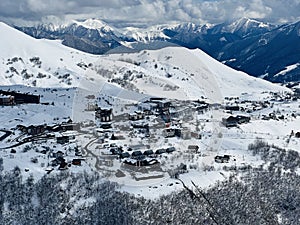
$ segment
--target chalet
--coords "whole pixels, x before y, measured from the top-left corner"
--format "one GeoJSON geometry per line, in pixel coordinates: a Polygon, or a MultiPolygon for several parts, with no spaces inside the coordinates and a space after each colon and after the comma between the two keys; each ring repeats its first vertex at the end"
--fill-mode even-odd
{"type": "Polygon", "coordinates": [[[137,157],[142,155],[144,154],[140,151],[134,151],[134,153],[133,151],[131,155],[134,157],[137,157]]]}
{"type": "Polygon", "coordinates": [[[155,152],[155,154],[161,154],[166,153],[166,149],[157,149],[155,152]]]}
{"type": "Polygon", "coordinates": [[[49,130],[56,132],[65,131],[80,130],[80,124],[78,123],[60,123],[62,124],[58,124],[48,128],[51,129],[49,130]]]}
{"type": "Polygon", "coordinates": [[[269,116],[270,119],[277,120],[277,117],[275,113],[270,113],[269,116]]]}
{"type": "Polygon", "coordinates": [[[215,155],[215,162],[218,163],[228,163],[230,159],[230,156],[229,155],[225,155],[221,156],[217,155],[216,157],[215,155]]]}
{"type": "Polygon", "coordinates": [[[167,153],[171,153],[175,151],[176,150],[175,147],[168,147],[166,150],[167,153]]]}
{"type": "Polygon", "coordinates": [[[36,125],[31,125],[27,127],[22,125],[18,125],[17,128],[22,131],[22,132],[27,134],[30,135],[37,135],[45,133],[47,129],[47,126],[45,125],[40,125],[34,126],[36,125]]]}
{"type": "Polygon", "coordinates": [[[188,149],[189,152],[198,153],[199,147],[198,145],[190,145],[189,144],[188,149]]]}
{"type": "Polygon", "coordinates": [[[209,106],[209,104],[204,101],[198,100],[194,102],[195,106],[196,106],[196,110],[199,112],[203,112],[207,110],[208,110],[209,106]]]}
{"type": "Polygon", "coordinates": [[[113,117],[112,110],[112,108],[102,108],[98,107],[97,109],[96,107],[95,114],[95,118],[98,119],[102,122],[111,122],[113,117]]]}
{"type": "Polygon", "coordinates": [[[129,120],[133,121],[140,120],[144,119],[144,112],[140,111],[136,111],[133,113],[129,114],[129,120]]]}
{"type": "Polygon", "coordinates": [[[239,111],[240,109],[241,108],[237,105],[226,105],[225,108],[225,110],[234,111],[239,111]]]}
{"type": "Polygon", "coordinates": [[[61,170],[66,170],[68,168],[68,164],[65,160],[61,162],[58,169],[61,170]]]}
{"type": "Polygon", "coordinates": [[[131,126],[134,128],[141,129],[145,129],[149,131],[149,124],[144,122],[131,122],[131,126]]]}
{"type": "Polygon", "coordinates": [[[58,151],[52,154],[52,156],[56,158],[61,158],[65,155],[64,154],[62,151],[58,151]]]}
{"type": "Polygon", "coordinates": [[[163,130],[163,134],[165,138],[175,137],[175,129],[173,128],[167,128],[163,130]]]}
{"type": "Polygon", "coordinates": [[[122,153],[122,149],[118,147],[112,147],[111,146],[110,151],[113,155],[120,155],[122,153]]]}
{"type": "Polygon", "coordinates": [[[250,122],[250,117],[246,116],[238,115],[237,117],[239,125],[240,124],[246,123],[250,122]]]}
{"type": "Polygon", "coordinates": [[[246,116],[239,115],[237,116],[230,116],[227,118],[223,118],[222,121],[223,125],[225,125],[227,127],[233,127],[238,125],[239,124],[248,123],[250,121],[250,117],[246,116]]]}
{"type": "Polygon", "coordinates": [[[151,111],[155,111],[156,107],[157,109],[157,104],[149,101],[147,101],[145,102],[139,103],[137,107],[138,107],[138,110],[144,112],[145,114],[146,115],[150,115],[154,113],[151,111]]]}
{"type": "Polygon", "coordinates": [[[150,102],[156,104],[156,109],[155,107],[156,112],[160,114],[162,118],[165,122],[170,122],[171,120],[170,112],[169,110],[171,106],[171,101],[168,100],[164,98],[150,98],[150,102]]]}
{"type": "Polygon", "coordinates": [[[63,155],[61,155],[57,154],[61,151],[56,152],[58,153],[53,153],[53,155],[51,156],[55,157],[55,159],[51,161],[51,166],[55,166],[60,165],[60,164],[65,162],[65,158],[64,160],[63,155]]]}
{"type": "Polygon", "coordinates": [[[119,155],[119,156],[121,159],[128,158],[130,157],[130,153],[126,152],[124,152],[119,155]]]}
{"type": "Polygon", "coordinates": [[[97,108],[98,107],[97,104],[95,104],[88,102],[87,109],[85,110],[90,111],[95,111],[97,108]]]}
{"type": "Polygon", "coordinates": [[[152,155],[154,154],[153,150],[146,150],[146,152],[145,150],[143,154],[147,156],[152,155]]]}
{"type": "Polygon", "coordinates": [[[9,105],[14,105],[15,101],[14,100],[14,96],[8,95],[4,95],[0,94],[0,105],[6,106],[9,105]]]}
{"type": "Polygon", "coordinates": [[[81,165],[81,161],[83,160],[80,159],[73,159],[72,162],[73,165],[76,165],[80,166],[81,165]]]}
{"type": "Polygon", "coordinates": [[[238,119],[236,117],[232,116],[231,116],[227,118],[223,118],[222,121],[223,125],[227,127],[233,127],[238,125],[238,119]]]}
{"type": "Polygon", "coordinates": [[[40,104],[40,96],[38,95],[27,94],[15,92],[13,91],[8,91],[0,90],[0,94],[7,96],[12,96],[14,98],[14,102],[17,104],[31,103],[34,104],[40,104]]]}
{"type": "Polygon", "coordinates": [[[58,144],[64,144],[69,143],[70,139],[69,136],[60,136],[62,137],[57,137],[56,139],[58,144]]]}
{"type": "MultiPolygon", "coordinates": [[[[191,139],[192,135],[192,134],[189,128],[183,127],[185,128],[180,129],[180,137],[185,140],[191,139]]],[[[179,134],[178,131],[177,134],[179,134]]]]}
{"type": "Polygon", "coordinates": [[[196,107],[196,110],[199,112],[203,112],[208,110],[209,106],[208,104],[202,104],[204,105],[200,105],[196,107]]]}
{"type": "Polygon", "coordinates": [[[170,107],[171,106],[171,102],[168,100],[164,98],[153,97],[151,98],[150,98],[149,102],[152,103],[156,104],[156,107],[159,109],[165,109],[170,107]]]}

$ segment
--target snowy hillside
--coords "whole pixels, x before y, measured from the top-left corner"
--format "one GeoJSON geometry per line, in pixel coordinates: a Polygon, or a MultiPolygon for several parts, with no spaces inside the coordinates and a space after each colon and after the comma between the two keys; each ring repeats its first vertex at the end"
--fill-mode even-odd
{"type": "Polygon", "coordinates": [[[81,62],[89,63],[95,60],[94,56],[63,46],[59,41],[42,40],[35,39],[0,22],[1,41],[0,44],[0,66],[1,72],[0,76],[1,81],[1,85],[7,85],[20,84],[32,86],[46,87],[59,86],[77,86],[81,77],[84,72],[84,68],[80,67],[81,62]]]}
{"type": "Polygon", "coordinates": [[[170,47],[158,50],[150,51],[143,51],[139,53],[125,54],[118,54],[99,56],[90,55],[64,46],[58,41],[38,40],[28,36],[2,23],[1,22],[0,27],[2,35],[0,46],[1,56],[1,85],[12,85],[17,84],[41,87],[55,87],[53,86],[65,87],[80,86],[83,79],[93,80],[95,85],[99,82],[109,82],[122,88],[136,91],[144,94],[161,96],[181,99],[188,98],[197,99],[203,96],[215,101],[216,100],[221,101],[222,96],[237,96],[243,93],[259,93],[267,90],[272,91],[287,90],[283,88],[263,80],[251,77],[244,73],[238,72],[216,61],[200,50],[190,50],[180,47],[170,47]]]}
{"type": "MultiPolygon", "coordinates": [[[[221,101],[226,96],[239,96],[243,93],[260,93],[264,91],[286,91],[287,89],[258,78],[254,78],[244,73],[236,71],[226,66],[215,60],[200,50],[190,50],[180,47],[170,47],[159,50],[149,51],[144,51],[139,53],[129,54],[118,54],[101,57],[99,64],[103,65],[102,58],[114,60],[114,64],[118,69],[117,75],[113,75],[114,79],[122,80],[121,84],[130,83],[140,92],[151,95],[156,94],[167,97],[183,99],[188,98],[193,99],[197,99],[203,96],[215,101],[221,101]]],[[[109,65],[105,69],[110,70],[109,65]]]]}

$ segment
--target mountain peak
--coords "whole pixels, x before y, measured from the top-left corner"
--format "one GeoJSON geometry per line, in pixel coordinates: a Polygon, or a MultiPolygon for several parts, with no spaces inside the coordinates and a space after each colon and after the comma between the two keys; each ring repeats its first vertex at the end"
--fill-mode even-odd
{"type": "Polygon", "coordinates": [[[275,26],[262,22],[257,20],[245,17],[243,17],[235,21],[224,27],[224,32],[237,33],[241,36],[245,37],[246,36],[250,33],[255,32],[259,32],[264,31],[262,32],[269,31],[275,26]]]}
{"type": "Polygon", "coordinates": [[[80,21],[73,21],[78,25],[80,25],[86,28],[91,29],[104,29],[108,32],[109,31],[113,31],[114,29],[106,23],[98,19],[92,18],[90,19],[88,19],[82,22],[80,21]]]}

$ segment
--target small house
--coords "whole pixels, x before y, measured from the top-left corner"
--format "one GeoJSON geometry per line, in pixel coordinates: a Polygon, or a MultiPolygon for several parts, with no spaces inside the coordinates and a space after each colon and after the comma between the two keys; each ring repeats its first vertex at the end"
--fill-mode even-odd
{"type": "Polygon", "coordinates": [[[60,136],[62,137],[57,137],[56,139],[58,144],[64,144],[69,143],[69,136],[60,136]]]}
{"type": "Polygon", "coordinates": [[[124,152],[119,155],[119,156],[121,159],[128,158],[130,157],[130,153],[126,152],[124,152]]]}
{"type": "Polygon", "coordinates": [[[166,138],[174,137],[179,134],[177,133],[181,130],[177,131],[179,130],[175,131],[177,130],[173,128],[167,128],[163,130],[163,136],[166,138]]]}
{"type": "Polygon", "coordinates": [[[215,162],[218,163],[228,163],[230,159],[230,156],[228,155],[224,155],[222,156],[219,155],[215,156],[215,162]]]}
{"type": "Polygon", "coordinates": [[[188,128],[185,127],[181,129],[180,132],[180,137],[185,140],[191,139],[192,135],[191,130],[188,128]]]}
{"type": "Polygon", "coordinates": [[[36,126],[32,125],[30,126],[29,126],[25,128],[25,132],[30,135],[38,135],[44,133],[46,130],[46,125],[40,125],[36,126]]]}
{"type": "Polygon", "coordinates": [[[175,151],[176,150],[175,147],[168,147],[166,150],[167,153],[171,153],[175,151]]]}
{"type": "Polygon", "coordinates": [[[199,147],[198,145],[190,145],[189,144],[188,149],[189,152],[198,153],[199,147]]]}
{"type": "Polygon", "coordinates": [[[231,116],[227,118],[223,118],[222,120],[222,124],[227,127],[233,127],[238,125],[238,119],[236,117],[232,116],[231,116]]]}
{"type": "Polygon", "coordinates": [[[225,110],[234,111],[239,111],[240,109],[241,108],[237,105],[227,105],[226,107],[225,105],[225,110]]]}
{"type": "Polygon", "coordinates": [[[161,154],[166,153],[166,149],[157,149],[155,152],[155,154],[161,154]]]}
{"type": "Polygon", "coordinates": [[[143,154],[147,156],[152,155],[154,154],[153,150],[150,149],[150,150],[143,151],[145,152],[143,154]]]}
{"type": "Polygon", "coordinates": [[[76,165],[80,166],[81,165],[81,161],[83,160],[80,159],[73,159],[72,162],[73,165],[76,165]]]}
{"type": "Polygon", "coordinates": [[[13,97],[14,103],[19,104],[29,103],[34,104],[40,104],[40,96],[38,95],[34,95],[26,93],[20,93],[12,91],[8,91],[0,90],[0,94],[1,94],[5,96],[9,96],[13,97]]]}
{"type": "Polygon", "coordinates": [[[133,153],[132,151],[132,156],[135,157],[143,155],[144,154],[140,151],[134,151],[133,153]]]}
{"type": "Polygon", "coordinates": [[[248,123],[250,121],[250,117],[241,115],[237,115],[239,116],[230,116],[227,118],[223,118],[222,121],[223,125],[225,125],[227,127],[233,127],[238,125],[239,124],[248,123]]]}
{"type": "Polygon", "coordinates": [[[238,115],[236,118],[238,119],[238,123],[241,124],[250,122],[250,117],[241,115],[238,115]]]}
{"type": "Polygon", "coordinates": [[[122,153],[122,149],[118,147],[110,147],[110,152],[114,155],[120,155],[122,153]]]}
{"type": "Polygon", "coordinates": [[[14,98],[14,96],[8,95],[4,95],[0,94],[0,105],[13,105],[15,103],[14,98]]]}
{"type": "Polygon", "coordinates": [[[97,109],[96,107],[95,114],[95,118],[100,120],[100,122],[111,122],[113,118],[112,109],[113,108],[102,108],[98,107],[97,109]]]}
{"type": "Polygon", "coordinates": [[[60,164],[58,169],[61,170],[66,170],[68,167],[68,163],[64,161],[63,160],[60,164]]]}
{"type": "Polygon", "coordinates": [[[140,111],[135,111],[134,113],[130,113],[129,116],[129,120],[133,121],[140,120],[144,119],[144,112],[140,111]]]}

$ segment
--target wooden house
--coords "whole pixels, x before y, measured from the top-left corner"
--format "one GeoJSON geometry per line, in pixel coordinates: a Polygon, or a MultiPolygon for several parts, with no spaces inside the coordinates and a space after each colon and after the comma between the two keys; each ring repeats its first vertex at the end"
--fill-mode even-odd
{"type": "Polygon", "coordinates": [[[39,95],[35,95],[24,93],[20,93],[12,91],[8,91],[0,90],[0,94],[8,96],[13,96],[14,100],[15,103],[18,104],[30,103],[33,104],[39,104],[40,102],[40,97],[39,95]]]}
{"type": "Polygon", "coordinates": [[[134,121],[140,120],[144,119],[145,115],[144,117],[144,112],[142,111],[136,111],[134,112],[129,114],[129,120],[134,121]]]}
{"type": "Polygon", "coordinates": [[[198,145],[189,145],[188,147],[188,151],[194,153],[198,153],[199,147],[198,145]]]}
{"type": "Polygon", "coordinates": [[[6,106],[9,105],[13,105],[15,104],[14,97],[15,96],[8,95],[4,95],[0,94],[0,105],[6,106]]]}
{"type": "Polygon", "coordinates": [[[230,156],[228,155],[224,155],[222,156],[219,155],[215,156],[215,162],[220,163],[228,163],[230,159],[230,156]]]}
{"type": "Polygon", "coordinates": [[[62,137],[57,137],[56,139],[58,144],[64,144],[69,143],[70,139],[69,136],[60,136],[62,137]]]}
{"type": "Polygon", "coordinates": [[[100,122],[111,122],[113,118],[112,108],[102,108],[98,107],[97,109],[96,107],[95,114],[95,118],[100,120],[100,122]]]}

